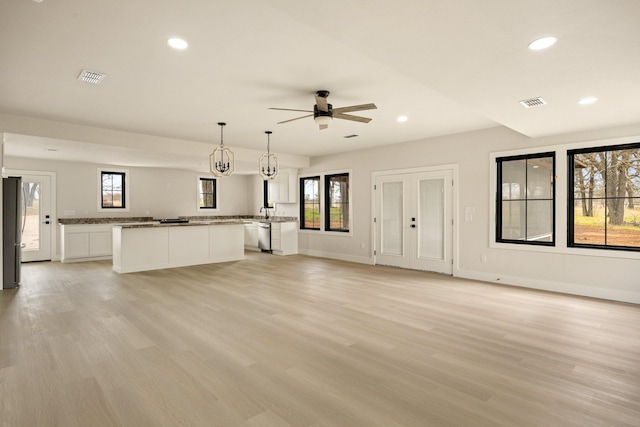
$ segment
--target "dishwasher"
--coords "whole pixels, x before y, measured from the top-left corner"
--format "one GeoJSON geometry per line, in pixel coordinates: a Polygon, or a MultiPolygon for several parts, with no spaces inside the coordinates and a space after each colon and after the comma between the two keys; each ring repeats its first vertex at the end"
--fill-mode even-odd
{"type": "Polygon", "coordinates": [[[263,252],[267,252],[271,253],[272,249],[271,248],[271,222],[258,222],[258,245],[259,249],[263,252]]]}

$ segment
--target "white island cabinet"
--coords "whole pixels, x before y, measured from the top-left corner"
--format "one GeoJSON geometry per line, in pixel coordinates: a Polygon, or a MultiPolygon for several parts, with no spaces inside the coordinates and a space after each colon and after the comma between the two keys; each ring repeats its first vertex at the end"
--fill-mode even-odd
{"type": "Polygon", "coordinates": [[[235,261],[244,259],[244,222],[212,222],[208,224],[165,224],[143,225],[117,225],[113,227],[113,270],[119,273],[125,273],[221,262],[235,261]]]}
{"type": "Polygon", "coordinates": [[[66,262],[87,261],[109,259],[112,255],[112,224],[79,224],[77,225],[61,225],[61,262],[66,262]]]}

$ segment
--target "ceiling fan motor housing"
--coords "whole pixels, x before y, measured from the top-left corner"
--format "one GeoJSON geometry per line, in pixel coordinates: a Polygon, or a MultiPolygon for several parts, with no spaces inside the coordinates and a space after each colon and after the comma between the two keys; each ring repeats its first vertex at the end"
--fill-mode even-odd
{"type": "Polygon", "coordinates": [[[319,109],[317,105],[314,105],[314,118],[326,116],[331,118],[333,117],[332,108],[332,104],[327,104],[328,108],[328,111],[323,111],[319,109]]]}

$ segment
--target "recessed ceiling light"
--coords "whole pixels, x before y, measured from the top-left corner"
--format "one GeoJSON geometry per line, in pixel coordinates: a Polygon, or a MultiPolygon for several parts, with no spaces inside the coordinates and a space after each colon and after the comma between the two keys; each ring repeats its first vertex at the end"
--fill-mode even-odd
{"type": "Polygon", "coordinates": [[[400,123],[408,121],[408,117],[403,115],[397,118],[397,122],[402,122],[400,123]]]}
{"type": "Polygon", "coordinates": [[[188,47],[188,43],[184,40],[179,38],[169,38],[167,42],[169,46],[170,46],[175,49],[182,50],[186,49],[188,47]]]}
{"type": "Polygon", "coordinates": [[[557,38],[552,36],[550,36],[546,37],[540,38],[531,42],[527,47],[531,50],[541,50],[549,48],[557,42],[557,38]]]}
{"type": "Polygon", "coordinates": [[[581,99],[577,102],[581,105],[586,105],[595,103],[598,99],[597,97],[586,97],[581,99]]]}

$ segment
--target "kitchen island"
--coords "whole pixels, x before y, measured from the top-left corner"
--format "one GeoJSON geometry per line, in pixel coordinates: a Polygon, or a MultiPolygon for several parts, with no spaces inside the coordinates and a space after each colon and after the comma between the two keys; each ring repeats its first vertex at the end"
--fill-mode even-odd
{"type": "Polygon", "coordinates": [[[244,259],[244,220],[202,220],[185,223],[169,224],[152,223],[117,225],[113,225],[113,271],[120,273],[126,273],[222,262],[235,261],[244,259]]]}

